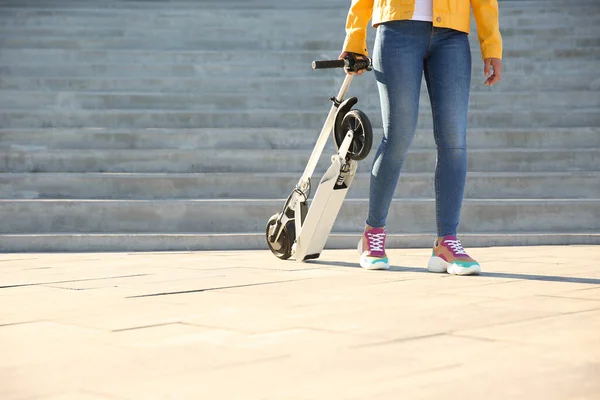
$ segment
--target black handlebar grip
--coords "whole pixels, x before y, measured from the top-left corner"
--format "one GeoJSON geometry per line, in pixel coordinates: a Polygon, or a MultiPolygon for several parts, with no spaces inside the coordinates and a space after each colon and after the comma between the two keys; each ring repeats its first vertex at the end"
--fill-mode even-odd
{"type": "Polygon", "coordinates": [[[346,63],[344,59],[339,59],[337,60],[331,60],[313,61],[312,66],[313,69],[320,69],[337,68],[341,68],[345,67],[346,63]]]}
{"type": "Polygon", "coordinates": [[[355,61],[353,68],[354,71],[358,71],[362,69],[366,69],[370,70],[371,65],[371,61],[368,59],[362,60],[364,59],[359,59],[355,61]]]}

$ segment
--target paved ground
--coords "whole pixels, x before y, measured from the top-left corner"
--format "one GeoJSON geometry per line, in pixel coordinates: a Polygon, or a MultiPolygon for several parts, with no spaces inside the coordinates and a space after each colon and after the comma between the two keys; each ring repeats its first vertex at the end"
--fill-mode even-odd
{"type": "Polygon", "coordinates": [[[458,277],[426,273],[424,269],[430,250],[391,250],[392,271],[366,271],[356,268],[354,251],[325,251],[320,262],[304,263],[278,261],[266,251],[114,254],[0,254],[0,399],[13,399],[329,399],[600,399],[600,246],[481,248],[470,251],[482,264],[486,272],[481,277],[458,277]]]}

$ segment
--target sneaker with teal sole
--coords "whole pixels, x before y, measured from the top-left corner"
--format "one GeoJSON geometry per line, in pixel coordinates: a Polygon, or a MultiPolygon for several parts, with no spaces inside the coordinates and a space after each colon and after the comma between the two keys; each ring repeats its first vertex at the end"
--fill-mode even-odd
{"type": "Polygon", "coordinates": [[[390,268],[389,260],[385,252],[385,246],[386,234],[384,228],[372,228],[365,231],[360,241],[359,241],[357,249],[360,255],[360,266],[365,269],[372,270],[386,270],[390,268]]]}
{"type": "Polygon", "coordinates": [[[454,236],[446,236],[438,239],[434,242],[432,254],[428,264],[428,268],[429,272],[446,273],[457,275],[475,275],[480,274],[481,270],[480,264],[467,254],[460,241],[454,236]]]}

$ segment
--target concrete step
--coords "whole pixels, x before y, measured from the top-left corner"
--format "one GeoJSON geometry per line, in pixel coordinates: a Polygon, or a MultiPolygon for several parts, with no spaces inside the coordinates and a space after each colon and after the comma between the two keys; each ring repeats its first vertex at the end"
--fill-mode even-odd
{"type": "MultiPolygon", "coordinates": [[[[298,108],[304,110],[323,110],[331,105],[326,95],[315,95],[293,96],[281,93],[244,95],[205,91],[201,94],[129,93],[118,94],[109,92],[64,92],[0,90],[0,109],[19,109],[108,110],[141,110],[200,110],[204,111],[217,110],[288,110],[298,108]]],[[[485,91],[470,93],[470,110],[529,110],[544,109],[556,107],[565,112],[578,108],[600,107],[600,92],[587,90],[585,91],[562,91],[559,96],[552,96],[545,92],[504,92],[500,93],[485,91]]],[[[360,107],[374,109],[379,107],[379,96],[361,96],[360,107]]],[[[421,109],[425,111],[430,110],[428,95],[426,91],[422,94],[421,109]]]]}
{"type": "MultiPolygon", "coordinates": [[[[213,200],[135,200],[121,201],[99,200],[0,200],[0,234],[80,233],[176,233],[193,232],[216,233],[263,232],[268,218],[279,211],[283,205],[283,200],[244,200],[217,199],[213,200]]],[[[466,199],[463,203],[459,231],[490,233],[515,232],[600,232],[600,199],[503,200],[489,199],[466,199]]],[[[388,223],[390,233],[430,233],[435,231],[435,201],[428,199],[395,199],[390,208],[388,223]]],[[[334,232],[353,233],[363,227],[369,201],[365,199],[346,199],[333,228],[334,232]]]]}
{"type": "MultiPolygon", "coordinates": [[[[199,173],[177,174],[143,173],[0,173],[0,198],[11,199],[190,199],[246,198],[261,199],[285,198],[295,186],[301,173],[199,173]]],[[[465,198],[495,198],[499,199],[522,198],[600,198],[600,171],[595,172],[515,173],[498,172],[494,173],[473,172],[468,174],[465,198]]],[[[434,198],[433,173],[404,173],[401,177],[396,194],[396,198],[434,198]]],[[[358,173],[348,194],[348,198],[369,198],[369,173],[358,173]]],[[[315,176],[313,191],[317,188],[320,176],[315,176]]]]}
{"type": "MultiPolygon", "coordinates": [[[[117,0],[105,0],[100,3],[90,0],[1,0],[4,7],[27,9],[32,7],[39,8],[47,8],[51,6],[55,8],[80,9],[91,9],[96,10],[109,9],[113,10],[118,9],[164,9],[171,10],[209,7],[226,5],[236,9],[241,8],[257,8],[270,6],[272,8],[276,6],[283,8],[298,8],[303,9],[317,7],[332,7],[347,6],[347,0],[305,0],[302,5],[295,3],[284,3],[272,0],[171,0],[164,2],[158,2],[154,0],[138,0],[134,2],[125,2],[117,0]]],[[[541,2],[547,7],[538,11],[542,14],[556,10],[560,7],[570,3],[566,0],[499,0],[499,6],[503,9],[517,11],[534,8],[538,9],[541,2]]],[[[584,6],[593,6],[597,4],[594,0],[580,0],[579,5],[584,6]]]]}
{"type": "MultiPolygon", "coordinates": [[[[78,64],[40,65],[29,64],[21,65],[8,65],[0,66],[0,74],[4,79],[20,77],[39,78],[86,78],[94,80],[100,78],[125,78],[146,79],[152,78],[159,79],[160,87],[168,87],[168,82],[174,78],[213,79],[240,78],[253,79],[260,78],[264,80],[275,78],[283,78],[294,79],[303,78],[310,84],[311,79],[343,77],[343,72],[339,70],[325,71],[314,71],[311,67],[311,61],[301,62],[294,62],[291,55],[288,60],[284,60],[285,53],[272,53],[273,57],[282,59],[268,64],[266,60],[258,66],[251,68],[246,64],[239,64],[228,62],[217,62],[193,64],[109,64],[103,63],[99,64],[83,63],[78,64]]],[[[549,61],[545,63],[532,64],[531,61],[515,63],[507,62],[503,77],[508,81],[512,75],[517,76],[521,79],[538,74],[545,75],[555,75],[562,68],[571,76],[575,74],[582,74],[589,75],[594,73],[595,63],[573,57],[557,61],[549,61]]],[[[484,83],[482,65],[474,56],[473,67],[473,80],[484,83]]],[[[296,56],[312,59],[319,58],[338,58],[331,52],[329,57],[317,57],[315,52],[309,56],[297,53],[296,56]]],[[[374,73],[358,78],[364,80],[374,80],[374,73]]],[[[544,86],[552,90],[551,85],[544,86]]]]}
{"type": "MultiPolygon", "coordinates": [[[[296,37],[286,30],[262,35],[248,35],[241,37],[225,35],[222,39],[205,35],[207,34],[147,37],[82,37],[63,35],[41,36],[7,35],[0,36],[0,48],[23,48],[36,49],[40,48],[79,49],[154,49],[175,50],[196,49],[229,51],[254,49],[258,51],[289,50],[304,50],[317,51],[340,50],[344,39],[343,35],[332,35],[307,37],[308,34],[299,33],[296,37]]],[[[589,58],[598,55],[598,41],[592,36],[587,37],[558,40],[553,44],[560,50],[572,50],[571,54],[589,58]],[[587,51],[577,51],[570,46],[586,46],[582,49],[587,51]]],[[[507,47],[504,51],[505,57],[528,57],[560,56],[560,52],[547,47],[535,47],[535,37],[516,42],[515,46],[507,47]]],[[[582,17],[584,21],[572,21],[576,23],[587,23],[591,25],[600,23],[600,16],[593,19],[582,17]]],[[[474,53],[479,50],[475,39],[471,39],[474,53]]],[[[371,50],[375,35],[371,34],[369,38],[369,46],[371,50]]],[[[547,39],[540,39],[541,44],[549,44],[547,39]]],[[[340,28],[344,25],[340,19],[340,28]]],[[[253,26],[252,22],[247,25],[253,26]]]]}
{"type": "MultiPolygon", "coordinates": [[[[195,1],[191,0],[171,0],[164,2],[159,2],[155,0],[136,0],[135,2],[115,0],[105,0],[99,3],[91,0],[3,0],[2,4],[7,7],[27,9],[32,7],[46,9],[49,5],[58,8],[102,10],[103,9],[117,10],[126,9],[165,9],[169,10],[178,9],[186,9],[202,7],[202,9],[213,7],[218,7],[222,8],[226,5],[236,9],[243,8],[256,8],[267,7],[272,8],[276,6],[283,8],[306,8],[329,7],[342,4],[340,0],[305,0],[302,5],[291,3],[283,3],[272,0],[199,0],[195,1]]],[[[591,0],[581,0],[585,3],[591,0]]]]}
{"type": "MultiPolygon", "coordinates": [[[[227,7],[207,8],[200,4],[194,8],[180,8],[174,7],[170,10],[145,8],[139,10],[129,9],[63,9],[56,7],[26,9],[3,7],[0,16],[0,25],[43,26],[51,25],[60,26],[143,26],[144,23],[161,28],[200,26],[214,27],[233,22],[250,26],[262,26],[266,20],[274,27],[282,27],[296,24],[301,25],[313,23],[316,18],[336,24],[343,30],[349,5],[346,1],[327,7],[313,7],[304,3],[291,8],[283,7],[256,8],[251,5],[243,8],[227,7]]],[[[577,23],[593,25],[599,18],[596,6],[592,5],[576,10],[567,10],[565,6],[544,12],[534,12],[521,9],[504,9],[500,7],[501,27],[562,26],[576,25],[577,23]]]]}
{"type": "MultiPolygon", "coordinates": [[[[83,128],[81,129],[0,129],[0,149],[15,150],[76,149],[179,149],[183,150],[204,149],[264,149],[285,149],[308,150],[313,148],[320,130],[294,129],[250,128],[175,129],[123,129],[83,128]]],[[[583,127],[581,128],[520,128],[508,129],[470,128],[467,135],[469,149],[524,148],[600,148],[600,127],[583,127]]],[[[431,129],[419,129],[413,140],[411,149],[430,148],[435,146],[431,129]]],[[[378,129],[375,133],[376,139],[373,149],[376,148],[382,132],[378,129]]],[[[326,149],[333,149],[333,143],[329,139],[326,149]]]]}
{"type": "MultiPolygon", "coordinates": [[[[72,39],[107,42],[107,48],[113,48],[115,43],[126,44],[140,43],[165,45],[174,40],[191,48],[215,48],[223,44],[224,48],[234,47],[253,48],[245,46],[257,46],[262,49],[288,48],[293,49],[324,49],[339,48],[343,39],[337,30],[332,30],[330,26],[295,25],[279,28],[267,24],[252,28],[252,34],[248,36],[248,29],[243,26],[234,27],[221,25],[212,29],[198,25],[183,31],[179,28],[157,29],[150,30],[143,27],[84,27],[72,26],[56,27],[0,26],[0,39],[28,39],[28,44],[34,39],[51,40],[55,43],[71,43],[72,39]],[[198,47],[198,38],[203,38],[210,29],[210,36],[198,47]]],[[[564,27],[557,27],[548,32],[540,30],[530,30],[522,32],[516,29],[502,30],[503,41],[506,49],[535,49],[543,45],[552,45],[556,47],[589,47],[600,46],[599,30],[593,27],[589,30],[575,30],[564,27]]],[[[475,31],[469,37],[472,48],[478,48],[480,44],[475,31]]],[[[369,36],[369,48],[372,48],[375,33],[374,29],[369,36]]]]}
{"type": "MultiPolygon", "coordinates": [[[[21,36],[25,37],[82,38],[129,38],[162,39],[166,37],[175,37],[187,39],[206,35],[208,30],[215,39],[232,40],[238,40],[242,37],[249,36],[256,39],[273,40],[274,35],[293,37],[303,37],[307,42],[317,38],[321,40],[340,40],[340,31],[326,24],[305,24],[292,22],[285,25],[279,25],[263,24],[254,26],[250,36],[247,27],[243,24],[235,25],[217,24],[212,20],[208,20],[203,23],[183,27],[157,27],[152,29],[139,25],[108,26],[104,25],[93,26],[79,25],[48,25],[44,26],[12,25],[0,25],[0,37],[5,38],[21,36]]],[[[502,37],[505,42],[515,46],[535,45],[534,39],[544,44],[554,43],[551,40],[564,44],[568,43],[586,45],[597,41],[600,28],[596,26],[577,26],[559,26],[551,28],[538,29],[534,26],[529,28],[520,27],[502,29],[502,37]]],[[[478,44],[476,25],[473,22],[473,29],[469,37],[472,44],[478,44]]],[[[367,33],[374,34],[376,30],[369,28],[367,33]]],[[[584,10],[577,8],[578,11],[584,12],[584,10]]]]}
{"type": "MultiPolygon", "coordinates": [[[[307,111],[299,109],[287,111],[279,110],[229,110],[223,111],[153,110],[20,110],[0,109],[0,128],[80,128],[85,127],[128,128],[230,128],[234,127],[259,128],[292,128],[321,129],[326,117],[328,107],[323,107],[323,111],[307,111]]],[[[528,127],[532,128],[579,127],[600,126],[600,114],[596,108],[570,110],[566,114],[555,108],[550,109],[497,111],[471,110],[468,119],[469,126],[473,128],[513,128],[528,127]]],[[[362,109],[367,113],[372,124],[376,128],[382,126],[379,109],[362,109]]],[[[431,113],[419,112],[419,120],[417,128],[432,128],[431,113]]]]}
{"type": "MultiPolygon", "coordinates": [[[[235,233],[221,234],[199,233],[126,233],[98,234],[58,233],[56,234],[0,234],[0,252],[116,252],[171,251],[262,250],[268,251],[264,233],[235,233]]],[[[466,248],[501,246],[579,245],[600,244],[600,234],[595,232],[565,233],[533,232],[529,233],[515,232],[505,232],[501,233],[461,233],[460,237],[466,248]]],[[[434,242],[435,234],[389,234],[386,238],[386,248],[428,248],[434,242]]],[[[330,235],[325,249],[354,249],[361,235],[358,229],[353,233],[334,233],[330,235]]]]}
{"type": "MultiPolygon", "coordinates": [[[[286,3],[274,0],[171,0],[164,2],[158,2],[154,0],[138,0],[134,2],[125,2],[117,0],[105,0],[100,3],[90,0],[2,0],[2,5],[6,7],[26,9],[31,7],[44,8],[50,5],[56,8],[83,9],[152,9],[179,9],[219,7],[226,5],[236,9],[245,8],[253,9],[262,7],[299,8],[303,9],[307,8],[348,6],[346,0],[306,0],[299,4],[294,2],[286,3]]],[[[520,11],[524,9],[540,9],[539,5],[544,4],[546,8],[539,10],[540,13],[550,12],[561,6],[572,4],[567,0],[500,0],[499,4],[502,9],[520,11]]],[[[593,0],[579,0],[578,5],[592,7],[598,4],[593,0]]]]}
{"type": "MultiPolygon", "coordinates": [[[[278,12],[283,13],[297,12],[298,17],[304,17],[318,10],[321,16],[346,15],[348,8],[348,2],[343,0],[305,1],[300,4],[290,4],[274,1],[254,1],[256,0],[230,2],[206,1],[189,2],[169,1],[164,4],[155,1],[119,2],[106,2],[102,3],[84,2],[80,4],[60,2],[49,0],[37,2],[22,1],[18,0],[8,1],[4,0],[0,5],[7,16],[50,16],[54,15],[62,17],[91,15],[101,17],[129,17],[147,13],[158,16],[184,17],[205,15],[210,11],[214,11],[215,18],[230,16],[235,17],[256,18],[261,15],[272,16],[278,12]],[[214,9],[215,5],[221,9],[214,9]]],[[[597,4],[592,0],[578,2],[579,8],[565,7],[565,2],[543,1],[546,7],[542,9],[533,5],[538,3],[529,3],[519,0],[520,5],[504,1],[499,2],[500,12],[508,18],[513,16],[520,17],[524,16],[537,17],[558,16],[561,12],[568,16],[589,16],[589,12],[597,9],[597,4]]]]}
{"type": "MultiPolygon", "coordinates": [[[[329,97],[335,93],[343,80],[343,74],[319,76],[315,73],[309,78],[305,76],[272,77],[268,79],[259,77],[233,78],[205,77],[178,78],[168,77],[146,78],[52,77],[28,77],[0,76],[0,90],[12,90],[27,91],[32,90],[55,91],[106,91],[117,94],[134,92],[139,93],[151,93],[158,90],[164,93],[183,93],[196,94],[206,92],[234,93],[248,95],[271,94],[275,95],[284,94],[297,97],[308,95],[329,97]]],[[[510,76],[491,89],[483,84],[485,77],[474,68],[471,84],[472,93],[533,91],[549,93],[549,97],[557,97],[550,92],[581,90],[600,90],[600,77],[594,72],[570,73],[555,73],[547,72],[530,75],[524,73],[510,76]]],[[[362,99],[367,95],[377,96],[377,87],[374,79],[366,77],[365,79],[354,79],[349,93],[362,99]]]]}
{"type": "MultiPolygon", "coordinates": [[[[85,150],[0,150],[0,171],[5,172],[127,172],[150,173],[163,172],[178,173],[201,172],[291,172],[300,173],[304,170],[311,151],[285,150],[241,150],[222,149],[217,152],[213,149],[187,150],[85,150]]],[[[600,148],[564,149],[469,149],[468,165],[470,171],[483,172],[550,172],[573,171],[600,171],[600,148]]],[[[408,152],[403,169],[407,172],[433,172],[437,153],[432,149],[415,149],[408,152]]],[[[317,171],[323,171],[330,166],[329,152],[321,156],[317,171]]],[[[374,149],[361,164],[361,170],[366,172],[369,168],[375,155],[374,149]]]]}
{"type": "MultiPolygon", "coordinates": [[[[291,35],[304,34],[318,37],[339,38],[340,33],[335,24],[341,21],[342,29],[345,24],[347,6],[341,12],[337,10],[283,9],[275,10],[278,17],[267,24],[256,24],[262,12],[258,16],[254,13],[246,11],[237,15],[224,15],[221,10],[204,10],[200,12],[192,10],[191,14],[181,15],[154,10],[147,8],[138,12],[124,11],[130,14],[128,23],[118,23],[120,11],[116,10],[111,14],[98,15],[95,11],[91,10],[74,15],[73,11],[63,12],[56,8],[49,10],[20,10],[8,9],[0,6],[4,13],[0,17],[0,34],[26,33],[30,36],[110,37],[155,37],[174,36],[189,37],[210,31],[216,36],[222,35],[233,38],[235,34],[248,33],[247,26],[252,25],[251,35],[261,36],[270,33],[282,33],[291,35]],[[329,23],[315,23],[317,13],[321,13],[331,13],[328,17],[329,23]],[[158,21],[152,30],[144,29],[144,18],[158,21]],[[21,24],[14,23],[18,18],[22,19],[21,24]],[[70,19],[71,23],[60,23],[66,19],[70,19]],[[234,18],[238,24],[229,24],[234,18]]],[[[527,26],[506,26],[506,24],[514,24],[513,20],[525,17],[532,18],[531,13],[523,14],[524,10],[501,13],[501,31],[504,37],[510,40],[518,37],[539,36],[555,36],[560,40],[568,36],[594,37],[598,30],[598,26],[588,26],[560,23],[561,19],[573,20],[582,18],[593,19],[597,17],[598,8],[583,6],[572,10],[558,9],[539,18],[539,23],[534,23],[527,26]],[[547,22],[551,17],[559,22],[549,26],[547,22]]],[[[475,19],[471,17],[471,31],[476,41],[477,25],[475,19]]],[[[377,29],[367,25],[368,38],[377,29]]],[[[186,11],[178,9],[179,13],[186,11]]]]}
{"type": "MultiPolygon", "coordinates": [[[[288,69],[309,71],[316,76],[339,75],[341,71],[313,71],[311,67],[313,60],[338,58],[340,45],[326,50],[310,50],[290,49],[262,52],[258,58],[255,50],[244,49],[235,51],[212,50],[197,48],[190,48],[178,50],[144,49],[95,49],[77,48],[73,49],[53,48],[30,49],[26,48],[3,48],[0,54],[0,67],[13,67],[2,72],[19,72],[15,67],[39,68],[39,73],[43,75],[45,66],[57,71],[68,71],[82,68],[96,75],[113,67],[115,71],[137,68],[138,73],[149,71],[154,67],[174,69],[166,72],[177,73],[177,69],[188,69],[199,72],[206,68],[222,70],[224,66],[230,65],[244,75],[242,66],[246,71],[288,69]]],[[[595,71],[591,66],[582,64],[581,60],[573,59],[580,56],[588,57],[599,48],[581,49],[570,47],[558,46],[554,48],[543,47],[537,50],[508,48],[504,58],[505,72],[510,72],[511,76],[521,72],[529,74],[543,72],[558,75],[557,67],[563,68],[562,73],[570,74],[595,71]],[[549,66],[531,62],[532,58],[549,62],[549,66]]],[[[472,47],[473,64],[480,72],[482,68],[477,45],[472,47]]],[[[162,74],[165,79],[173,75],[162,74]]],[[[28,74],[37,71],[28,69],[28,74]]]]}

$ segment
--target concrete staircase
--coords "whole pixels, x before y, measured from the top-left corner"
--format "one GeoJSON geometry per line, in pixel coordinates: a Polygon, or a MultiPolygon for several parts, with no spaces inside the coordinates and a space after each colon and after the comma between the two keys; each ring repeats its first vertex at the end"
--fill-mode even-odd
{"type": "MultiPolygon", "coordinates": [[[[343,78],[342,71],[312,71],[311,60],[336,58],[343,39],[348,0],[310,0],[287,2],[273,0],[167,1],[0,0],[0,251],[123,251],[212,249],[265,249],[264,229],[267,219],[278,211],[301,174],[329,107],[328,97],[336,92],[343,78]]],[[[492,89],[485,87],[476,32],[471,35],[474,62],[469,135],[469,176],[460,231],[466,246],[600,243],[600,45],[600,4],[594,0],[581,0],[575,8],[568,0],[501,1],[501,25],[505,43],[504,80],[492,89]]],[[[389,221],[391,247],[430,246],[434,236],[433,174],[435,159],[428,99],[423,85],[421,118],[418,132],[394,200],[389,221]]],[[[353,247],[366,217],[368,179],[373,154],[359,166],[359,174],[338,217],[328,247],[353,247]]],[[[355,79],[350,94],[359,96],[359,108],[368,113],[375,128],[375,143],[381,138],[378,96],[372,73],[355,79]]],[[[328,163],[330,144],[317,171],[322,172],[328,163]]]]}

